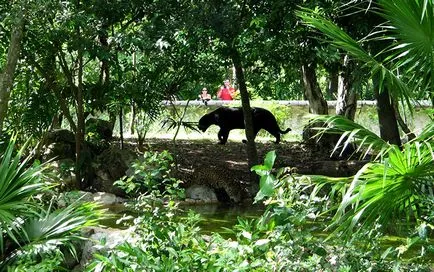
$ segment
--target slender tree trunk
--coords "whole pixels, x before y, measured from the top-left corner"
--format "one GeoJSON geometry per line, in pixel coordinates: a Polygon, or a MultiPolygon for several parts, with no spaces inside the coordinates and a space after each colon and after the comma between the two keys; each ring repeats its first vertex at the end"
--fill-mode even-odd
{"type": "Polygon", "coordinates": [[[339,74],[338,70],[334,70],[329,72],[327,92],[328,97],[331,99],[335,98],[337,95],[338,86],[339,78],[339,74]]]}
{"type": "Polygon", "coordinates": [[[76,97],[77,103],[77,110],[76,108],[77,116],[77,120],[76,143],[76,172],[77,188],[81,189],[82,185],[82,170],[83,162],[82,155],[83,151],[82,149],[84,141],[84,125],[85,127],[83,108],[83,100],[82,95],[83,87],[82,83],[83,61],[83,57],[81,53],[79,53],[79,61],[78,80],[79,80],[76,97]]]}
{"type": "Polygon", "coordinates": [[[309,102],[309,111],[314,114],[328,114],[328,107],[327,102],[324,98],[318,83],[314,64],[302,64],[302,75],[305,93],[304,94],[306,98],[309,102]]]}
{"type": "MultiPolygon", "coordinates": [[[[75,122],[69,110],[69,107],[67,102],[63,95],[57,86],[56,85],[53,89],[58,99],[59,103],[59,105],[65,117],[70,125],[71,129],[75,134],[78,126],[75,122]]],[[[71,91],[71,93],[75,94],[76,92],[76,88],[72,72],[70,71],[68,67],[67,62],[63,53],[60,49],[58,53],[59,62],[64,74],[68,81],[71,91]]]]}
{"type": "Polygon", "coordinates": [[[402,117],[399,110],[399,106],[398,101],[394,100],[393,102],[393,106],[395,113],[397,121],[402,130],[406,135],[407,136],[407,140],[413,140],[417,136],[411,131],[406,122],[402,117]]]}
{"type": "Polygon", "coordinates": [[[384,87],[385,89],[380,92],[378,78],[374,78],[374,92],[376,97],[377,105],[377,111],[379,120],[380,134],[381,138],[391,144],[401,146],[401,142],[400,138],[398,125],[394,108],[390,98],[388,90],[384,87]]]}
{"type": "MultiPolygon", "coordinates": [[[[134,99],[131,99],[131,114],[130,133],[132,135],[134,135],[135,131],[136,117],[136,105],[134,99]]],[[[137,57],[136,52],[133,52],[132,56],[133,72],[133,82],[136,82],[137,74],[137,57]]]]}
{"type": "Polygon", "coordinates": [[[353,77],[352,79],[353,68],[352,61],[350,60],[348,55],[343,56],[342,71],[339,76],[338,85],[338,92],[336,108],[336,114],[339,115],[344,116],[351,120],[354,120],[357,106],[357,99],[356,93],[353,87],[353,77]]]}
{"type": "Polygon", "coordinates": [[[119,125],[120,141],[120,149],[123,150],[124,146],[123,129],[123,109],[124,108],[120,107],[119,112],[119,125]]]}
{"type": "MultiPolygon", "coordinates": [[[[83,49],[81,46],[78,50],[78,73],[77,77],[78,81],[78,85],[76,91],[76,108],[77,120],[76,143],[76,182],[77,188],[82,189],[84,186],[82,178],[82,173],[84,162],[84,158],[83,154],[85,150],[84,143],[84,132],[85,126],[84,117],[83,94],[83,49]]],[[[81,31],[79,27],[77,27],[77,38],[79,39],[81,36],[81,31]]],[[[78,5],[80,5],[80,0],[78,0],[78,5]]]]}
{"type": "Polygon", "coordinates": [[[8,104],[10,97],[10,93],[13,86],[13,80],[18,60],[20,55],[21,49],[21,43],[23,36],[24,23],[24,19],[23,14],[18,12],[14,20],[11,33],[11,38],[8,50],[7,56],[6,63],[0,75],[0,134],[3,129],[3,124],[6,117],[7,116],[8,104]]]}
{"type": "MultiPolygon", "coordinates": [[[[249,96],[246,85],[241,58],[237,49],[232,47],[232,53],[231,55],[235,69],[237,79],[239,86],[244,117],[245,129],[246,136],[247,140],[247,149],[248,163],[249,171],[251,167],[258,164],[258,156],[256,146],[254,140],[253,120],[252,115],[249,96]]],[[[250,194],[254,196],[258,190],[259,186],[258,182],[258,178],[256,174],[250,171],[250,194]]]]}
{"type": "MultiPolygon", "coordinates": [[[[71,129],[75,134],[76,130],[76,125],[74,120],[71,115],[67,102],[60,90],[56,80],[55,75],[52,71],[56,69],[56,60],[55,52],[49,55],[44,61],[42,66],[35,62],[32,64],[38,68],[45,79],[45,88],[48,90],[52,90],[57,99],[61,113],[57,115],[59,120],[59,128],[61,128],[63,117],[67,119],[71,129]]],[[[64,73],[67,75],[69,73],[64,73]]]]}
{"type": "Polygon", "coordinates": [[[131,106],[130,108],[131,112],[130,129],[130,134],[133,135],[135,134],[136,114],[136,108],[134,102],[134,101],[131,102],[131,106]]]}

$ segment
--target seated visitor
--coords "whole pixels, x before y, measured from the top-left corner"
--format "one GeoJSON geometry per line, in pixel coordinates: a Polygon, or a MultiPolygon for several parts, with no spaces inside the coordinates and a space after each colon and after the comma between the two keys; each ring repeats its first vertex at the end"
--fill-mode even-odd
{"type": "Polygon", "coordinates": [[[208,92],[207,88],[204,87],[202,90],[201,94],[199,94],[199,99],[207,105],[207,102],[212,98],[210,94],[208,92]]]}

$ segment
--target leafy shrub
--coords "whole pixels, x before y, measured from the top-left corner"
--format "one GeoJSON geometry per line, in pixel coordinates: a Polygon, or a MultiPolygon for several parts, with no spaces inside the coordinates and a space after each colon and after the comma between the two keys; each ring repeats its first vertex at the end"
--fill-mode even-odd
{"type": "Polygon", "coordinates": [[[406,263],[392,255],[381,246],[381,233],[377,228],[365,230],[354,235],[350,241],[332,237],[326,239],[323,231],[327,218],[322,217],[322,212],[326,207],[323,203],[328,200],[311,194],[314,186],[309,179],[296,177],[287,169],[273,170],[275,152],[267,154],[264,164],[253,168],[261,177],[261,189],[255,201],[265,201],[267,208],[265,213],[257,219],[239,219],[239,223],[232,229],[235,238],[226,239],[218,234],[207,236],[201,235],[200,230],[197,226],[199,219],[198,215],[190,212],[188,217],[176,218],[177,206],[173,201],[166,202],[156,199],[151,195],[141,195],[133,207],[142,214],[130,225],[135,235],[132,242],[122,244],[105,254],[97,255],[93,263],[88,267],[88,271],[259,271],[397,271],[430,271],[429,265],[421,263],[406,263]]]}
{"type": "Polygon", "coordinates": [[[2,254],[0,258],[0,270],[23,271],[20,267],[26,267],[26,271],[48,271],[59,264],[58,259],[61,250],[68,251],[76,257],[76,251],[73,242],[85,239],[79,232],[85,227],[97,225],[98,219],[102,217],[102,213],[97,204],[91,203],[74,203],[63,209],[55,209],[51,201],[49,206],[37,200],[50,189],[54,185],[46,181],[43,171],[46,166],[45,164],[29,164],[30,157],[22,158],[25,146],[15,153],[15,136],[8,143],[5,153],[1,156],[0,165],[0,250],[2,254]],[[46,260],[56,258],[52,261],[46,260]],[[37,268],[32,267],[34,264],[37,268]]]}
{"type": "Polygon", "coordinates": [[[167,150],[160,152],[153,152],[149,151],[145,152],[143,156],[132,163],[131,168],[132,172],[129,176],[125,176],[121,179],[113,183],[118,186],[131,196],[137,196],[142,193],[151,193],[157,196],[175,196],[180,198],[184,198],[184,190],[180,187],[181,181],[171,177],[171,172],[174,167],[173,157],[167,150]]]}
{"type": "Polygon", "coordinates": [[[130,227],[135,235],[132,241],[123,243],[104,255],[96,255],[95,261],[89,266],[86,271],[182,271],[189,267],[194,268],[193,271],[207,271],[201,264],[205,256],[204,254],[207,247],[205,241],[199,233],[199,228],[195,226],[199,220],[198,216],[190,213],[188,217],[182,221],[178,220],[175,216],[179,210],[177,205],[172,201],[165,202],[156,198],[152,195],[140,195],[132,208],[141,214],[134,220],[130,227]]]}

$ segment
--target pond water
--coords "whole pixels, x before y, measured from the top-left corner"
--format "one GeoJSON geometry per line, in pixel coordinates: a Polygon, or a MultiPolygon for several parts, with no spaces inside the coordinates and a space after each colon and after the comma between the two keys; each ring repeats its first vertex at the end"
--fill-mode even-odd
{"type": "MultiPolygon", "coordinates": [[[[201,233],[206,234],[218,233],[226,238],[233,238],[234,234],[229,230],[238,223],[238,218],[253,219],[260,217],[266,209],[263,205],[255,205],[249,204],[239,205],[217,204],[185,205],[180,205],[182,212],[179,214],[180,218],[187,216],[189,209],[200,215],[202,219],[198,225],[201,229],[201,233]]],[[[123,203],[106,207],[115,215],[113,217],[100,223],[109,227],[118,228],[125,228],[125,227],[116,223],[117,220],[124,214],[135,216],[135,214],[127,210],[123,203]]],[[[404,245],[407,238],[392,235],[382,237],[381,247],[385,250],[389,247],[395,248],[404,245]]],[[[311,229],[313,234],[319,236],[326,236],[328,235],[318,223],[312,222],[306,223],[306,227],[311,229]]],[[[416,246],[405,252],[403,256],[404,260],[408,260],[419,255],[420,246],[416,246]]],[[[432,249],[426,252],[434,266],[434,252],[432,249]]]]}
{"type": "MultiPolygon", "coordinates": [[[[237,205],[221,204],[217,203],[215,204],[188,205],[186,204],[180,205],[181,213],[179,214],[180,218],[186,217],[189,211],[191,210],[200,215],[201,219],[200,223],[197,225],[200,227],[203,234],[211,234],[216,232],[221,234],[223,236],[231,236],[230,232],[225,228],[231,228],[237,224],[239,216],[245,219],[253,219],[258,217],[263,214],[265,207],[261,205],[243,204],[237,205]]],[[[129,211],[123,204],[117,204],[115,205],[106,206],[113,215],[114,216],[101,222],[101,223],[107,227],[120,228],[126,228],[122,225],[118,225],[116,221],[125,214],[135,216],[134,212],[129,211]]]]}
{"type": "Polygon", "coordinates": [[[231,236],[231,233],[225,228],[231,228],[238,223],[238,218],[241,217],[245,219],[254,219],[260,217],[266,208],[262,205],[253,205],[249,204],[239,205],[217,204],[208,204],[204,205],[184,205],[180,207],[186,214],[190,209],[201,215],[202,221],[198,224],[204,234],[218,233],[224,236],[231,236]]]}

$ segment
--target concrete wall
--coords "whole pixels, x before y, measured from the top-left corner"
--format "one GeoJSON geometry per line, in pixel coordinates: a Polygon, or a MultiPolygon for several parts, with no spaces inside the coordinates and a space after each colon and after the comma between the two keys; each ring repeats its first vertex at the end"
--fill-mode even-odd
{"type": "MultiPolygon", "coordinates": [[[[308,111],[308,101],[256,101],[251,101],[251,106],[262,107],[271,111],[276,117],[282,130],[290,126],[292,131],[282,137],[284,141],[297,141],[301,140],[303,128],[311,116],[308,111]]],[[[197,122],[202,115],[215,109],[221,106],[241,106],[241,101],[227,101],[211,100],[206,105],[201,101],[175,101],[174,102],[164,101],[162,103],[166,117],[172,112],[174,104],[179,113],[182,113],[188,102],[188,106],[184,121],[189,122],[197,122]]],[[[355,121],[378,134],[378,120],[375,105],[375,101],[358,101],[358,103],[355,121]]],[[[414,115],[407,120],[411,129],[417,133],[427,124],[431,121],[428,116],[429,109],[432,109],[429,101],[422,101],[414,106],[414,115]]],[[[185,139],[189,140],[200,139],[207,139],[213,141],[217,141],[217,136],[218,127],[213,126],[205,133],[201,133],[181,128],[177,139],[185,139]]],[[[146,137],[155,138],[153,137],[172,139],[176,130],[167,130],[161,127],[161,121],[165,118],[163,115],[161,119],[153,123],[146,137]]],[[[244,130],[234,130],[230,132],[229,140],[238,141],[245,138],[244,130]]],[[[273,139],[267,132],[261,131],[258,136],[257,141],[269,141],[273,139]]],[[[328,101],[329,109],[329,114],[335,114],[334,109],[337,101],[328,101]]],[[[125,116],[125,124],[128,124],[128,116],[125,116]]],[[[124,137],[132,137],[125,132],[124,137]]]]}

